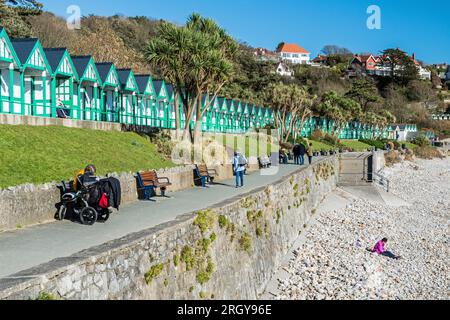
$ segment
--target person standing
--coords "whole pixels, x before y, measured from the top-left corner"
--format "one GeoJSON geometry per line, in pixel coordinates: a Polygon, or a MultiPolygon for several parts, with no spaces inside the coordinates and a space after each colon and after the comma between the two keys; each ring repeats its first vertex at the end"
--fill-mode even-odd
{"type": "Polygon", "coordinates": [[[299,146],[299,157],[300,165],[304,165],[305,164],[305,160],[304,157],[306,153],[306,148],[304,144],[302,143],[300,143],[299,146]]]}
{"type": "Polygon", "coordinates": [[[239,188],[239,181],[242,188],[244,185],[244,175],[247,163],[247,160],[244,155],[243,155],[239,152],[235,152],[232,163],[234,172],[236,177],[236,188],[239,188]]]}
{"type": "Polygon", "coordinates": [[[313,164],[312,163],[313,153],[314,152],[313,148],[312,143],[310,143],[306,151],[308,157],[309,165],[313,164]]]}
{"type": "Polygon", "coordinates": [[[296,144],[293,148],[294,162],[296,165],[300,165],[300,145],[298,144],[296,144]]]}

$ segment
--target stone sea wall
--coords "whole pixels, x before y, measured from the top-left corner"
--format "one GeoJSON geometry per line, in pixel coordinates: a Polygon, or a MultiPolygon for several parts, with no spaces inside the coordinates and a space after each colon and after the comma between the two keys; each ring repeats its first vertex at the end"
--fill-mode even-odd
{"type": "Polygon", "coordinates": [[[254,190],[248,194],[239,196],[202,211],[186,214],[173,221],[81,252],[66,258],[60,258],[40,266],[22,272],[0,281],[0,299],[34,299],[43,294],[63,299],[257,299],[270,279],[274,271],[299,235],[304,231],[323,198],[336,187],[339,167],[338,157],[330,157],[281,179],[272,185],[254,190]]]}

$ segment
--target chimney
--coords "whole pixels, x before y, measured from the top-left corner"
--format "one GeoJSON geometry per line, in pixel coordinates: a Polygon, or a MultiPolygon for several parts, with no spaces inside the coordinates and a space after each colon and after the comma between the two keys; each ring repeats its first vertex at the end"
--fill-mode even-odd
{"type": "Polygon", "coordinates": [[[415,62],[415,53],[412,54],[412,58],[415,62]]]}

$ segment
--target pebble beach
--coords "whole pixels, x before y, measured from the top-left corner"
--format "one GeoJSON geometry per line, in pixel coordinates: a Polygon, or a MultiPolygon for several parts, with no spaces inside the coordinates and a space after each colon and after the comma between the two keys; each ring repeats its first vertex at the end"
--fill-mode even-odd
{"type": "Polygon", "coordinates": [[[308,230],[303,244],[294,250],[294,257],[288,264],[282,267],[290,275],[278,280],[278,292],[274,299],[286,300],[357,299],[357,300],[378,299],[401,300],[450,299],[450,234],[449,230],[450,208],[450,158],[429,160],[405,161],[390,168],[385,168],[384,173],[391,181],[391,193],[407,202],[409,206],[393,207],[382,204],[356,199],[342,209],[322,213],[317,219],[315,226],[308,230]],[[387,249],[402,258],[397,260],[371,253],[366,250],[384,237],[388,238],[387,249]]]}

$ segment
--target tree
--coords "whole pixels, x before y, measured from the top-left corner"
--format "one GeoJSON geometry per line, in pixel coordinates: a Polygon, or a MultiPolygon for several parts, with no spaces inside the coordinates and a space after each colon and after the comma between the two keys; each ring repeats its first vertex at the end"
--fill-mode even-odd
{"type": "Polygon", "coordinates": [[[377,87],[371,82],[364,79],[353,82],[351,90],[347,92],[345,96],[354,100],[358,102],[362,107],[364,111],[368,111],[370,103],[375,103],[380,101],[380,99],[377,87]]]}
{"type": "Polygon", "coordinates": [[[32,35],[31,28],[27,18],[31,16],[40,14],[41,12],[42,5],[35,1],[20,1],[4,0],[0,0],[0,24],[6,28],[9,35],[16,38],[29,37],[32,35]]]}
{"type": "Polygon", "coordinates": [[[403,85],[407,85],[410,81],[415,80],[419,78],[418,70],[412,58],[407,55],[406,53],[399,49],[386,49],[381,53],[391,62],[391,78],[397,83],[403,85]]]}
{"type": "Polygon", "coordinates": [[[26,15],[33,14],[31,15],[37,14],[42,12],[43,4],[36,0],[1,0],[3,1],[7,4],[14,7],[18,9],[20,14],[25,15],[26,15]]]}
{"type": "Polygon", "coordinates": [[[317,110],[320,115],[334,121],[334,125],[332,130],[332,134],[338,136],[341,132],[347,123],[353,120],[359,120],[361,117],[362,111],[361,107],[359,103],[353,100],[339,95],[335,91],[331,91],[324,94],[322,98],[322,103],[318,105],[317,110]]]}
{"type": "Polygon", "coordinates": [[[195,134],[199,133],[203,116],[224,85],[230,80],[233,74],[233,65],[232,60],[237,50],[237,44],[230,36],[211,19],[204,18],[197,14],[192,14],[188,20],[186,26],[179,27],[167,22],[161,24],[158,29],[158,35],[148,43],[147,56],[149,62],[160,70],[162,76],[172,82],[175,91],[181,97],[186,118],[186,125],[184,129],[184,137],[190,137],[194,142],[194,135],[190,126],[191,120],[196,114],[195,134]],[[202,94],[208,94],[211,98],[202,109],[202,94]]]}
{"type": "Polygon", "coordinates": [[[281,42],[277,45],[276,50],[277,51],[281,50],[281,49],[285,44],[285,42],[281,42]]]}
{"type": "Polygon", "coordinates": [[[328,56],[335,55],[352,55],[352,53],[349,49],[337,46],[338,45],[326,45],[321,51],[323,54],[328,56]]]}
{"type": "Polygon", "coordinates": [[[313,99],[304,88],[294,84],[287,85],[280,83],[271,85],[267,88],[266,99],[267,103],[271,105],[274,115],[274,123],[277,130],[279,142],[287,143],[292,133],[298,125],[300,131],[306,119],[312,112],[311,107],[313,99]]]}

